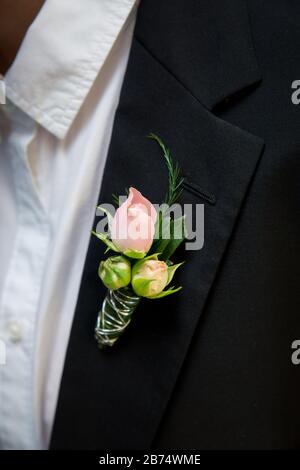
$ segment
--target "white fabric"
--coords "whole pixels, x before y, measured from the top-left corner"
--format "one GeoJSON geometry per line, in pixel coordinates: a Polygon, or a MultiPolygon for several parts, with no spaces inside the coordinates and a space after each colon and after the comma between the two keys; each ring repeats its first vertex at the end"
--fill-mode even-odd
{"type": "Polygon", "coordinates": [[[0,449],[47,449],[52,428],[62,371],[96,205],[99,185],[102,178],[116,108],[126,68],[134,26],[137,2],[130,0],[48,0],[29,29],[13,64],[5,77],[8,104],[0,106],[0,222],[0,339],[6,343],[6,366],[0,365],[0,449]]]}

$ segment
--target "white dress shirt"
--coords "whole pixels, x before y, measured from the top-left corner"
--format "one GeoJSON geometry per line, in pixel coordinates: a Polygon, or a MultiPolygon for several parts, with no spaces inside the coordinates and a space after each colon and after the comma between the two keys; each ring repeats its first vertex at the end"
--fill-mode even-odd
{"type": "Polygon", "coordinates": [[[137,2],[132,0],[47,0],[26,34],[15,60],[5,77],[8,104],[0,106],[0,222],[0,339],[6,343],[6,365],[0,365],[0,449],[38,449],[47,448],[51,434],[66,351],[97,201],[98,191],[103,173],[114,117],[125,72],[133,33],[137,2]]]}

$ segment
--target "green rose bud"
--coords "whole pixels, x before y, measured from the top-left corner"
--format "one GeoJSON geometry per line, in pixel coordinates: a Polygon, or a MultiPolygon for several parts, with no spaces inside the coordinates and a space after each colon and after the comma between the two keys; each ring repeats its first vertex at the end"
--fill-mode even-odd
{"type": "Polygon", "coordinates": [[[125,287],[130,283],[131,277],[131,265],[129,261],[125,257],[120,255],[121,256],[113,256],[100,263],[98,274],[101,279],[103,283],[108,289],[115,290],[125,287]]]}
{"type": "Polygon", "coordinates": [[[138,262],[133,266],[132,273],[132,286],[135,293],[139,296],[151,298],[161,293],[168,283],[169,276],[168,271],[168,266],[164,261],[160,261],[156,259],[146,259],[138,262]]]}

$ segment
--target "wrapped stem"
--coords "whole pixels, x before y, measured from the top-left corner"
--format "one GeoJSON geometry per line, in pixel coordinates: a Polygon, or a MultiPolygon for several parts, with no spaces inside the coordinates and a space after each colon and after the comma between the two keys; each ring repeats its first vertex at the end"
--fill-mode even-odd
{"type": "Polygon", "coordinates": [[[95,331],[95,337],[98,343],[99,348],[103,349],[109,346],[113,346],[114,344],[130,323],[132,315],[136,308],[141,298],[135,295],[131,289],[126,288],[115,290],[108,290],[100,311],[98,315],[95,331]]]}

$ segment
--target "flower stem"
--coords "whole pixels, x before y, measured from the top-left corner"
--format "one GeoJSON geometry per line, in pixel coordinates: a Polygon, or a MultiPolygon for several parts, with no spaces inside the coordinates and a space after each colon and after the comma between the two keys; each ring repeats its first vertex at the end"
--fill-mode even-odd
{"type": "Polygon", "coordinates": [[[95,337],[98,343],[99,348],[103,349],[109,346],[113,346],[118,339],[130,323],[133,314],[141,298],[135,295],[131,289],[126,288],[115,290],[108,290],[100,311],[98,315],[95,331],[95,337]]]}

